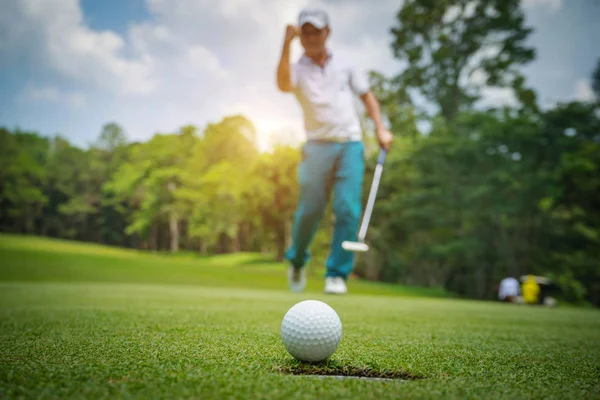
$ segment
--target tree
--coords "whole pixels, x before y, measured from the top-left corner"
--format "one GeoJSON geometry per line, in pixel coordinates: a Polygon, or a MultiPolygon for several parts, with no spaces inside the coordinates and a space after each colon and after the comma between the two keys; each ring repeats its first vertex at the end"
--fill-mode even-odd
{"type": "MultiPolygon", "coordinates": [[[[400,134],[403,136],[413,138],[419,134],[416,125],[417,116],[415,114],[415,109],[411,102],[410,97],[403,86],[401,81],[398,77],[390,79],[378,72],[372,71],[369,76],[370,86],[375,96],[379,100],[382,114],[389,122],[389,127],[392,132],[400,134]]],[[[367,130],[365,125],[364,130],[367,130]]]]}
{"type": "Polygon", "coordinates": [[[47,162],[45,166],[47,177],[44,191],[48,194],[49,201],[44,211],[45,217],[44,232],[52,236],[83,240],[90,240],[95,239],[96,226],[90,226],[91,216],[96,214],[99,201],[90,172],[90,161],[86,151],[72,145],[64,138],[57,136],[51,140],[47,162]]]}
{"type": "Polygon", "coordinates": [[[592,88],[595,94],[597,100],[600,101],[600,59],[599,59],[596,66],[595,70],[593,71],[592,78],[592,88]]]}
{"type": "Polygon", "coordinates": [[[27,233],[39,233],[40,222],[43,217],[43,207],[47,204],[48,198],[42,189],[46,178],[46,173],[44,166],[48,148],[48,141],[33,133],[23,132],[17,130],[14,134],[3,128],[0,131],[0,226],[5,230],[27,233]]]}
{"type": "Polygon", "coordinates": [[[600,304],[600,133],[600,119],[597,114],[597,106],[575,102],[560,105],[554,109],[547,111],[543,117],[548,163],[547,168],[553,190],[540,200],[540,206],[548,220],[545,232],[548,256],[543,259],[545,270],[553,273],[556,279],[564,284],[569,292],[580,292],[571,296],[570,300],[581,300],[585,297],[594,304],[600,304]],[[571,290],[579,287],[583,289],[571,290]]]}
{"type": "Polygon", "coordinates": [[[300,160],[300,152],[296,149],[289,146],[276,146],[271,153],[262,154],[251,167],[244,191],[244,202],[247,206],[248,213],[245,218],[257,218],[253,222],[261,233],[261,237],[265,243],[273,243],[275,248],[276,260],[283,261],[286,248],[289,243],[291,232],[291,224],[297,201],[298,192],[296,171],[300,160]]]}
{"type": "Polygon", "coordinates": [[[202,138],[194,152],[195,159],[193,167],[199,170],[224,160],[228,160],[245,166],[257,156],[258,152],[256,145],[256,130],[252,123],[246,118],[240,115],[224,117],[219,123],[209,123],[203,132],[202,138]]]}
{"type": "Polygon", "coordinates": [[[373,218],[374,223],[368,234],[374,251],[359,266],[364,275],[392,282],[442,287],[467,296],[486,297],[491,284],[499,278],[537,269],[537,238],[543,228],[539,223],[538,200],[546,194],[540,187],[544,175],[537,175],[539,161],[535,156],[539,148],[540,124],[530,117],[499,112],[472,112],[458,114],[452,136],[448,132],[448,126],[442,121],[435,121],[431,135],[402,138],[397,142],[398,148],[388,157],[373,218]]]}
{"type": "Polygon", "coordinates": [[[392,48],[395,57],[407,63],[407,67],[397,78],[405,90],[414,91],[439,108],[441,114],[447,122],[452,123],[460,111],[470,108],[480,97],[480,89],[484,84],[490,87],[512,87],[521,103],[534,108],[535,92],[524,88],[524,79],[516,67],[527,64],[535,58],[534,49],[526,46],[525,42],[532,29],[524,27],[524,17],[519,0],[493,0],[489,1],[467,0],[434,1],[430,0],[406,0],[397,15],[397,25],[391,29],[393,36],[392,48]]]}
{"type": "Polygon", "coordinates": [[[150,141],[133,146],[128,160],[120,166],[110,182],[106,183],[106,190],[113,195],[120,201],[124,201],[136,210],[131,216],[126,230],[126,234],[138,234],[144,238],[150,239],[150,247],[154,250],[158,249],[158,241],[159,227],[164,223],[168,224],[169,234],[169,247],[172,252],[178,251],[180,242],[180,222],[182,215],[177,199],[176,192],[181,186],[183,170],[186,165],[197,140],[194,127],[188,126],[181,129],[178,134],[156,134],[150,141]]]}
{"type": "Polygon", "coordinates": [[[128,151],[127,137],[121,126],[116,123],[112,122],[104,125],[96,141],[88,151],[90,159],[92,174],[94,178],[99,200],[98,220],[100,241],[104,243],[123,245],[128,242],[127,237],[124,233],[126,226],[125,222],[126,214],[132,211],[127,206],[125,202],[121,201],[111,192],[104,190],[104,184],[112,179],[117,170],[127,159],[128,151]]]}
{"type": "Polygon", "coordinates": [[[252,123],[242,115],[227,116],[217,123],[208,124],[204,131],[200,140],[196,142],[183,170],[182,179],[182,189],[177,196],[182,211],[188,216],[188,228],[191,237],[199,241],[202,250],[207,250],[209,246],[218,246],[223,251],[240,248],[244,223],[241,211],[244,207],[241,201],[244,183],[249,169],[258,155],[256,144],[256,131],[252,123]]]}
{"type": "Polygon", "coordinates": [[[222,161],[211,167],[203,174],[195,179],[197,186],[182,190],[179,194],[179,199],[189,201],[191,206],[191,213],[188,218],[189,234],[193,237],[202,239],[205,246],[216,246],[220,252],[236,252],[241,250],[239,237],[244,211],[247,206],[242,200],[243,185],[247,180],[247,170],[242,168],[235,164],[228,161],[222,161]]]}
{"type": "MultiPolygon", "coordinates": [[[[71,180],[65,183],[64,187],[69,187],[67,195],[68,199],[65,203],[59,205],[58,210],[61,216],[67,217],[73,223],[77,225],[70,234],[73,238],[103,242],[121,238],[124,218],[116,212],[114,200],[108,193],[102,190],[104,183],[109,181],[118,168],[124,161],[126,146],[126,137],[121,127],[115,123],[109,123],[104,125],[96,143],[86,150],[73,147],[66,142],[57,147],[65,151],[64,156],[57,152],[59,163],[64,164],[61,157],[71,157],[73,169],[71,180]]],[[[58,182],[62,177],[56,177],[58,182]]]]}

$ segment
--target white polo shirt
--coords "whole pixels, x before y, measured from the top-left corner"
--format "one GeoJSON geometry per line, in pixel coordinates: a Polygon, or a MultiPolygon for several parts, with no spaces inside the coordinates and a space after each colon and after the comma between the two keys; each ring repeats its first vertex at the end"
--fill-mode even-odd
{"type": "Polygon", "coordinates": [[[304,54],[296,64],[291,64],[291,76],[293,91],[303,110],[305,131],[308,140],[345,141],[362,141],[362,134],[359,116],[355,106],[355,97],[364,94],[370,90],[369,84],[366,76],[355,69],[349,62],[329,53],[329,57],[323,68],[304,54]]]}
{"type": "Polygon", "coordinates": [[[508,296],[512,296],[514,297],[520,295],[520,284],[515,278],[509,277],[501,280],[498,295],[499,300],[504,300],[508,296]]]}

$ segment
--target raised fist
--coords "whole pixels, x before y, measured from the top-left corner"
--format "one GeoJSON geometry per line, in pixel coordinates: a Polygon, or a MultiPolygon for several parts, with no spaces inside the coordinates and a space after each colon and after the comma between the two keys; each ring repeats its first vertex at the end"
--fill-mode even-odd
{"type": "Polygon", "coordinates": [[[286,25],[285,41],[289,43],[290,42],[299,35],[299,28],[293,25],[286,25]]]}

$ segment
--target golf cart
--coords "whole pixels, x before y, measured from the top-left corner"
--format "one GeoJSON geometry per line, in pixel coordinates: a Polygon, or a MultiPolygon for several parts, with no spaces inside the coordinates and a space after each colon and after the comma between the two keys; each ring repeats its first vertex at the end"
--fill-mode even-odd
{"type": "MultiPolygon", "coordinates": [[[[554,296],[559,293],[561,290],[560,286],[547,277],[539,276],[533,276],[535,282],[539,285],[540,289],[539,299],[538,304],[546,306],[553,307],[556,305],[556,300],[554,296]]],[[[530,275],[524,275],[519,277],[519,281],[523,284],[527,280],[530,275]]]]}

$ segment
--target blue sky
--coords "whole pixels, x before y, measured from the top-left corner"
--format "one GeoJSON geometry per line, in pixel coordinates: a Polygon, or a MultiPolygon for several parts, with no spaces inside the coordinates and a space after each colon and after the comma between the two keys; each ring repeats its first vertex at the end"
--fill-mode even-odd
{"type": "Polygon", "coordinates": [[[152,15],[146,5],[146,0],[104,0],[100,1],[94,0],[83,0],[79,3],[83,13],[86,25],[95,30],[112,30],[122,35],[126,34],[129,25],[152,19],[152,15]]]}
{"type": "MultiPolygon", "coordinates": [[[[244,113],[256,124],[265,146],[269,134],[289,135],[293,140],[302,140],[302,121],[299,108],[292,97],[278,92],[273,82],[285,23],[294,23],[298,11],[305,5],[323,6],[330,12],[332,20],[331,49],[353,61],[361,69],[376,69],[387,74],[399,72],[400,64],[391,57],[389,31],[400,1],[380,0],[370,3],[358,0],[290,0],[283,2],[260,0],[92,0],[7,0],[0,16],[0,125],[36,131],[45,135],[60,134],[81,147],[95,140],[104,123],[115,121],[122,125],[131,140],[145,140],[157,132],[176,132],[182,125],[193,123],[200,127],[234,113],[244,113]]],[[[528,25],[536,29],[529,39],[537,52],[537,60],[523,69],[529,83],[537,90],[541,105],[548,106],[557,101],[591,98],[590,75],[600,55],[600,1],[592,0],[523,0],[528,25]]],[[[503,90],[486,91],[486,104],[500,104],[512,101],[510,92],[503,90]]],[[[293,49],[293,58],[301,54],[297,43],[293,49]]]]}

